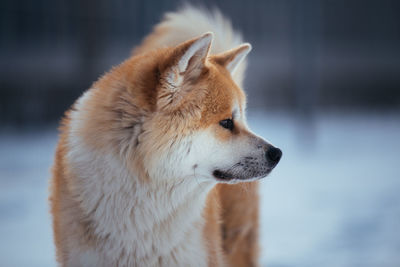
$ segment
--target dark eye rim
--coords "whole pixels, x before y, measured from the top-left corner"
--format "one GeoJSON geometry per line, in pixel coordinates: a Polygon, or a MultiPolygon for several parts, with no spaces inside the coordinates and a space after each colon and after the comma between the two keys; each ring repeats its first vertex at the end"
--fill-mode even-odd
{"type": "Polygon", "coordinates": [[[234,126],[234,124],[233,119],[228,118],[230,119],[225,119],[220,121],[219,123],[222,127],[226,129],[233,130],[234,126]]]}

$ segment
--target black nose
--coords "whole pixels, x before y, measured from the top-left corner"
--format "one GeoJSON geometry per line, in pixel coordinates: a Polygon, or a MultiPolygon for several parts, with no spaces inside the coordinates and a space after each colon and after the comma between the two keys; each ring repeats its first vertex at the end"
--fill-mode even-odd
{"type": "Polygon", "coordinates": [[[275,164],[277,164],[280,160],[282,155],[282,151],[278,148],[272,146],[267,150],[266,155],[267,159],[271,161],[275,164]]]}

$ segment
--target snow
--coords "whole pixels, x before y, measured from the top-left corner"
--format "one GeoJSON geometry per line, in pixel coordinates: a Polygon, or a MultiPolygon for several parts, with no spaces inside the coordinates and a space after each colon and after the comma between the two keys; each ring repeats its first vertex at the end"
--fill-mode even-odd
{"type": "MultiPolygon", "coordinates": [[[[400,176],[398,172],[400,145],[400,119],[398,114],[354,114],[340,113],[315,115],[312,120],[305,120],[287,113],[271,113],[253,111],[248,114],[249,124],[253,130],[283,150],[283,158],[272,174],[261,182],[261,220],[262,266],[276,267],[303,266],[380,266],[385,267],[400,266],[400,236],[397,231],[400,227],[400,176]]],[[[56,266],[48,202],[48,181],[57,138],[56,126],[48,129],[19,131],[3,130],[0,135],[0,266],[56,266]]]]}
{"type": "Polygon", "coordinates": [[[257,133],[267,137],[284,150],[283,158],[271,176],[262,182],[262,223],[261,238],[263,246],[262,262],[268,266],[390,266],[400,266],[400,237],[397,233],[400,226],[400,178],[398,171],[400,144],[400,116],[390,115],[377,116],[372,114],[360,116],[347,114],[316,116],[313,122],[307,124],[286,116],[265,119],[265,125],[259,125],[266,115],[258,113],[251,116],[250,124],[257,133]],[[311,136],[313,140],[307,140],[307,136],[311,136]]]}
{"type": "Polygon", "coordinates": [[[50,168],[57,138],[55,129],[22,133],[8,131],[1,133],[0,138],[0,259],[0,266],[18,267],[23,266],[56,266],[52,240],[51,219],[49,214],[48,195],[48,180],[50,176],[50,168]]]}

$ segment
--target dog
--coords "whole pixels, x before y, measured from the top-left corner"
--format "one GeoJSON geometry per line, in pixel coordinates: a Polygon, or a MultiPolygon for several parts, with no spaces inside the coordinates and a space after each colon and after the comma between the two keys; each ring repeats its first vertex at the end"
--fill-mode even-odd
{"type": "Polygon", "coordinates": [[[246,98],[241,88],[246,64],[245,58],[251,49],[233,29],[230,23],[218,12],[208,12],[190,6],[173,13],[167,13],[165,17],[133,52],[131,57],[100,78],[73,105],[63,118],[51,178],[50,197],[57,261],[63,266],[258,266],[258,180],[268,175],[280,160],[283,152],[249,130],[245,118],[246,98]]]}

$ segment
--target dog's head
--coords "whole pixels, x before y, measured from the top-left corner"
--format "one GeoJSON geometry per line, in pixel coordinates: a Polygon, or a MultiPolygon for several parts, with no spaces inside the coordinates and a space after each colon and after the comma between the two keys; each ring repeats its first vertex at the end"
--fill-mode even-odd
{"type": "Polygon", "coordinates": [[[264,177],[276,166],[282,155],[281,151],[250,131],[247,125],[245,116],[246,100],[244,93],[233,80],[232,76],[244,58],[251,49],[250,44],[243,44],[238,47],[221,54],[209,56],[209,52],[212,39],[212,33],[207,33],[200,37],[186,42],[168,50],[164,54],[158,68],[158,77],[157,94],[155,102],[155,110],[150,117],[143,125],[143,132],[139,138],[139,142],[143,157],[143,164],[148,174],[153,177],[175,178],[180,177],[196,177],[202,179],[233,183],[243,181],[250,181],[264,177]]]}

